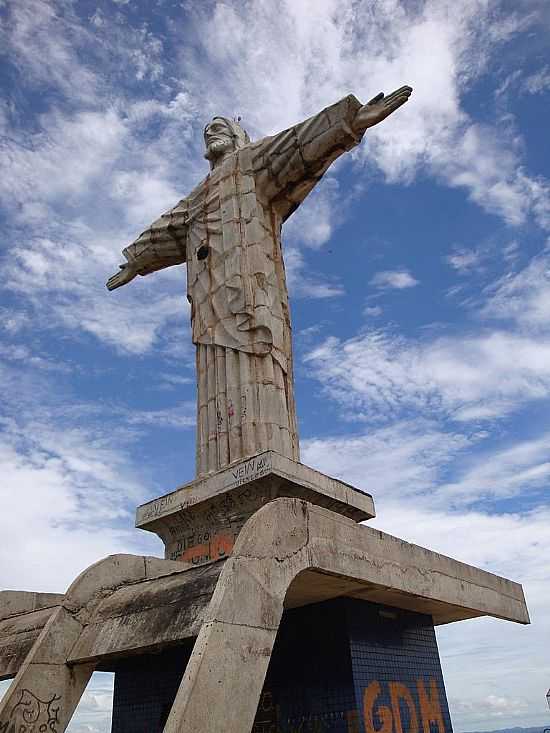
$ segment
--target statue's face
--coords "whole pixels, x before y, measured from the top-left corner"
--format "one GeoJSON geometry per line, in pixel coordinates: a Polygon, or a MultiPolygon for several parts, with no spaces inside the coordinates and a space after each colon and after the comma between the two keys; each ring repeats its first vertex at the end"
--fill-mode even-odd
{"type": "Polygon", "coordinates": [[[206,146],[205,158],[211,161],[234,149],[234,140],[230,129],[226,122],[220,118],[214,118],[206,127],[204,133],[205,144],[206,146]]]}

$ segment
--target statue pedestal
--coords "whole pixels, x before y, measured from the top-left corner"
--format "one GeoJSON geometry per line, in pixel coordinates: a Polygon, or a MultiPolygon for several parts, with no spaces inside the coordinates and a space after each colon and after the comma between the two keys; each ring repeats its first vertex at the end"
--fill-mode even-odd
{"type": "Polygon", "coordinates": [[[373,518],[375,513],[372,496],[272,451],[268,451],[235,463],[225,469],[189,483],[165,495],[138,507],[135,527],[156,533],[164,542],[166,559],[182,561],[191,565],[201,565],[228,557],[237,537],[246,520],[265,504],[277,498],[297,498],[327,509],[358,522],[373,518]]]}

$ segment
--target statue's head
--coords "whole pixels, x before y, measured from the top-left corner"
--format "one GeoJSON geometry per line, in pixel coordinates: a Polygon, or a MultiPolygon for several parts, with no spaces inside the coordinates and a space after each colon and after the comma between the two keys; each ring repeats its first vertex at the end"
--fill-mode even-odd
{"type": "Polygon", "coordinates": [[[204,136],[206,151],[204,157],[210,161],[211,168],[215,167],[216,163],[220,161],[225,155],[238,149],[249,143],[250,139],[246,131],[241,127],[239,123],[228,118],[216,116],[206,126],[204,130],[204,136]]]}

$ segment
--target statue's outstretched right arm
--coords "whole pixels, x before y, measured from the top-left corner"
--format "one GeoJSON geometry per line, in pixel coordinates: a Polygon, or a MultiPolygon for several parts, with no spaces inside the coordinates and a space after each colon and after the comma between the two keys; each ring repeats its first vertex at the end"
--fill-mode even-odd
{"type": "Polygon", "coordinates": [[[164,214],[158,219],[131,244],[122,251],[127,262],[119,266],[120,271],[107,280],[107,289],[112,290],[128,283],[138,275],[145,275],[164,268],[184,263],[186,259],[186,208],[184,200],[168,212],[164,214]]]}

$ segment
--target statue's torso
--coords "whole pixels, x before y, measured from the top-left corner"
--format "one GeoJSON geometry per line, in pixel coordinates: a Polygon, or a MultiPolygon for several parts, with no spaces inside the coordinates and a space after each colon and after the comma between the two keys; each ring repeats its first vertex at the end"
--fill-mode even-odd
{"type": "Polygon", "coordinates": [[[271,352],[286,371],[290,342],[287,290],[281,253],[280,219],[257,187],[257,180],[252,169],[251,152],[247,147],[227,157],[186,199],[188,227],[187,242],[188,297],[192,306],[193,342],[210,343],[260,354],[271,352]],[[198,257],[201,251],[207,253],[203,260],[198,257]]]}

